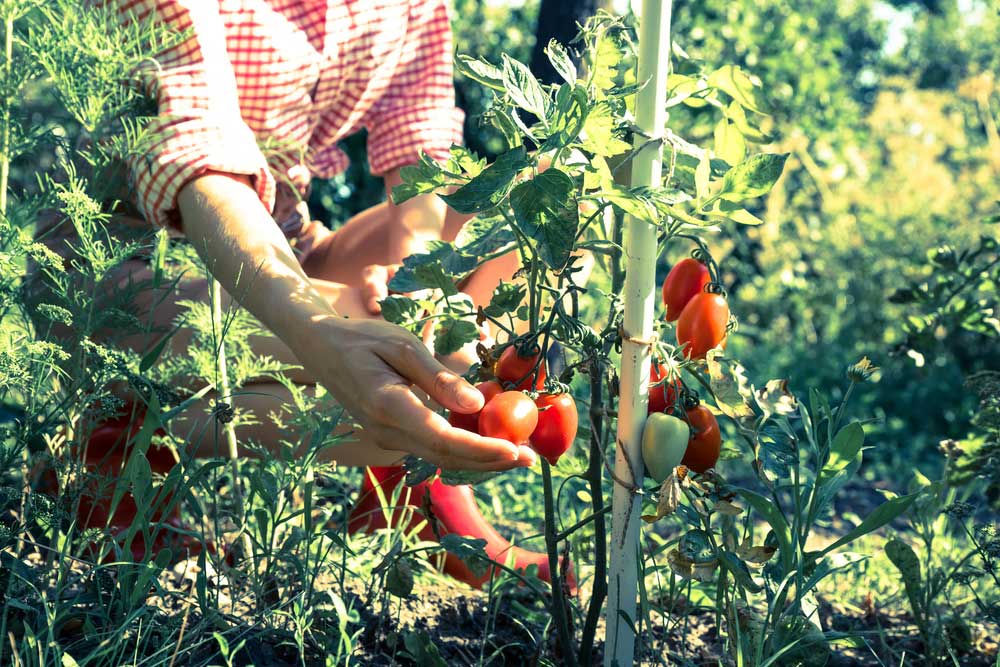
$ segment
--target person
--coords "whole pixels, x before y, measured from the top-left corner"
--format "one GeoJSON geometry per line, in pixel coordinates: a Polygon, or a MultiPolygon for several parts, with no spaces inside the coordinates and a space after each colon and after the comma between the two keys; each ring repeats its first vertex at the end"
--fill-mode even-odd
{"type": "MultiPolygon", "coordinates": [[[[400,168],[416,162],[421,151],[441,160],[460,138],[462,116],[454,101],[451,36],[445,0],[107,0],[125,21],[156,19],[185,36],[140,72],[142,84],[158,105],[143,153],[130,161],[130,182],[140,219],[121,222],[162,226],[193,245],[221,287],[276,335],[255,341],[258,352],[301,367],[290,374],[296,383],[324,385],[361,428],[354,441],[330,448],[336,462],[349,465],[391,465],[410,452],[444,468],[486,471],[533,465],[536,456],[530,448],[454,428],[419,396],[419,390],[445,409],[470,414],[483,407],[483,395],[433,356],[418,338],[376,316],[394,266],[435,239],[453,239],[465,221],[432,195],[419,196],[400,205],[387,201],[332,231],[311,220],[305,201],[311,177],[330,178],[347,166],[337,141],[364,127],[368,132],[368,157],[372,172],[384,178],[387,194],[401,182],[400,168]]],[[[147,294],[139,301],[157,324],[172,323],[184,299],[207,299],[207,280],[186,280],[169,294],[147,294]]],[[[499,280],[516,271],[516,259],[507,256],[482,265],[463,288],[477,303],[486,302],[499,280]]],[[[281,384],[263,383],[235,399],[237,407],[263,414],[287,396],[281,384]]],[[[281,437],[274,426],[261,423],[244,433],[267,445],[281,437]]],[[[128,265],[123,281],[140,281],[152,270],[140,259],[128,265]]],[[[208,418],[203,407],[184,416],[191,424],[208,418]]],[[[126,340],[136,349],[148,349],[151,338],[126,340]]],[[[190,338],[178,334],[171,343],[180,350],[190,338]]]]}

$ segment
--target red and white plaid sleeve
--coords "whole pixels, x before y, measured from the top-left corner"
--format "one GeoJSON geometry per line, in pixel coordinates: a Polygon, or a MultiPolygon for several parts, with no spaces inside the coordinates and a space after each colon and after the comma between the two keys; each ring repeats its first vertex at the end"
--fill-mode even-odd
{"type": "Polygon", "coordinates": [[[452,38],[445,0],[412,0],[406,39],[402,49],[402,57],[385,94],[373,108],[365,123],[368,129],[368,156],[372,174],[383,174],[394,168],[416,163],[421,149],[437,160],[447,160],[451,145],[461,143],[464,113],[455,106],[452,63],[452,38]]]}
{"type": "Polygon", "coordinates": [[[178,193],[186,183],[205,172],[214,171],[250,176],[259,197],[269,211],[274,207],[275,182],[253,133],[241,118],[235,77],[226,50],[225,27],[219,13],[218,2],[210,0],[115,0],[126,21],[129,12],[140,21],[154,12],[157,19],[176,30],[191,33],[181,43],[158,55],[153,64],[139,73],[148,92],[158,102],[158,115],[149,125],[149,141],[144,154],[132,159],[130,165],[139,207],[147,220],[159,225],[180,224],[176,201],[178,193]]]}

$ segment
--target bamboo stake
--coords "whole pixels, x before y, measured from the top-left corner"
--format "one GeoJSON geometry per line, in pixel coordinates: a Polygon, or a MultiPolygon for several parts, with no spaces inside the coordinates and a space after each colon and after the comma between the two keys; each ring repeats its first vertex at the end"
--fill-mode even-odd
{"type": "MultiPolygon", "coordinates": [[[[606,667],[633,665],[636,638],[640,495],[643,473],[640,445],[642,431],[647,413],[651,339],[655,297],[656,227],[627,215],[625,222],[627,269],[624,292],[623,348],[620,375],[620,396],[613,499],[606,643],[604,662],[606,667]]],[[[636,96],[636,121],[642,132],[653,139],[632,161],[632,186],[659,186],[662,178],[662,143],[655,140],[661,137],[666,124],[666,83],[669,70],[671,0],[643,0],[639,39],[638,80],[647,84],[636,96]]],[[[633,144],[638,147],[650,140],[637,134],[633,144]]]]}

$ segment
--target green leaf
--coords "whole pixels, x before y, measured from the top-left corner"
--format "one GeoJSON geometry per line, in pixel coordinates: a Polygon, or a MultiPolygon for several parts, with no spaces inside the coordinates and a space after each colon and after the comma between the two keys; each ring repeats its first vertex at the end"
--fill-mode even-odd
{"type": "Polygon", "coordinates": [[[716,218],[720,218],[741,224],[755,226],[763,224],[762,220],[737,204],[723,200],[718,200],[707,213],[711,217],[716,218]]]}
{"type": "Polygon", "coordinates": [[[714,132],[714,153],[731,165],[736,165],[742,162],[746,154],[746,141],[736,125],[723,117],[716,125],[714,132]]]}
{"type": "Polygon", "coordinates": [[[525,286],[514,283],[501,282],[492,295],[490,303],[484,308],[484,312],[491,317],[498,318],[507,313],[514,313],[523,301],[525,296],[525,286]]]}
{"type": "Polygon", "coordinates": [[[384,299],[380,302],[382,317],[388,322],[400,325],[412,324],[418,321],[421,317],[423,310],[421,306],[411,298],[401,295],[391,295],[384,299]]]}
{"type": "Polygon", "coordinates": [[[395,187],[392,192],[393,200],[397,205],[413,197],[433,191],[445,185],[448,181],[440,165],[421,150],[417,165],[409,165],[401,168],[400,173],[403,183],[395,187]]]}
{"type": "Polygon", "coordinates": [[[707,362],[711,389],[714,395],[715,401],[721,412],[732,419],[739,421],[753,417],[754,413],[751,404],[753,392],[744,368],[736,361],[725,358],[721,352],[712,349],[707,356],[707,362]]]}
{"type": "Polygon", "coordinates": [[[734,101],[723,110],[725,117],[733,124],[745,140],[757,143],[763,143],[771,140],[771,136],[767,134],[751,124],[748,119],[744,108],[738,103],[734,101]]]}
{"type": "Polygon", "coordinates": [[[624,51],[616,38],[606,32],[602,32],[596,43],[594,48],[591,72],[591,84],[600,92],[608,91],[617,85],[618,69],[622,62],[624,55],[624,51]]]}
{"type": "Polygon", "coordinates": [[[735,491],[769,524],[777,540],[779,549],[779,556],[787,574],[793,555],[791,550],[792,538],[791,529],[778,508],[768,499],[752,491],[740,488],[735,491]]]}
{"type": "Polygon", "coordinates": [[[680,539],[677,547],[682,555],[687,559],[696,564],[702,564],[712,562],[717,556],[716,550],[712,545],[710,536],[703,529],[695,529],[687,532],[680,539]]]}
{"type": "Polygon", "coordinates": [[[924,610],[922,590],[922,579],[920,562],[912,547],[898,538],[895,538],[886,543],[885,548],[886,555],[899,571],[903,580],[905,590],[913,612],[918,618],[923,615],[924,610]]]}
{"type": "Polygon", "coordinates": [[[693,95],[707,89],[707,85],[703,79],[677,74],[669,75],[667,83],[669,96],[665,106],[668,108],[678,105],[693,95]]]}
{"type": "Polygon", "coordinates": [[[763,113],[762,106],[758,100],[753,82],[743,70],[736,66],[726,65],[711,73],[707,80],[708,85],[723,91],[745,108],[758,112],[763,113]]]}
{"type": "Polygon", "coordinates": [[[479,330],[475,323],[467,320],[445,317],[439,323],[435,330],[434,347],[436,355],[446,355],[456,352],[468,343],[479,339],[479,330]]]}
{"type": "Polygon", "coordinates": [[[443,659],[437,646],[425,630],[407,631],[403,637],[406,651],[414,663],[423,667],[448,667],[448,663],[443,659]]]}
{"type": "Polygon", "coordinates": [[[464,55],[459,55],[456,59],[456,68],[458,72],[488,87],[501,92],[505,90],[503,78],[503,73],[501,69],[480,58],[474,58],[464,55]]]}
{"type": "Polygon", "coordinates": [[[463,225],[454,242],[456,252],[464,256],[479,258],[499,252],[510,247],[516,240],[514,234],[505,218],[498,216],[491,217],[485,216],[476,216],[463,225]]]}
{"type": "Polygon", "coordinates": [[[595,195],[596,198],[609,202],[627,214],[654,225],[658,225],[660,221],[659,210],[643,190],[630,190],[614,185],[612,187],[595,195]]]}
{"type": "Polygon", "coordinates": [[[577,71],[576,67],[565,48],[553,38],[545,49],[545,53],[556,72],[569,84],[575,84],[577,77],[577,71]]]}
{"type": "Polygon", "coordinates": [[[518,225],[525,235],[537,242],[537,253],[550,268],[559,269],[566,265],[572,250],[578,225],[578,209],[574,197],[574,183],[568,175],[557,168],[550,168],[534,178],[515,187],[510,196],[510,202],[518,225]]]}
{"type": "Polygon", "coordinates": [[[450,157],[443,170],[459,175],[465,174],[467,177],[473,178],[479,175],[487,165],[486,159],[479,157],[476,153],[465,147],[461,146],[453,145],[450,150],[450,157]]]}
{"type": "Polygon", "coordinates": [[[699,199],[707,199],[711,177],[711,161],[707,152],[702,155],[694,174],[694,178],[696,194],[699,199]]]}
{"type": "Polygon", "coordinates": [[[439,289],[447,296],[451,296],[458,293],[453,280],[445,272],[442,265],[438,262],[419,265],[414,268],[413,275],[415,280],[424,288],[439,289]]]}
{"type": "Polygon", "coordinates": [[[751,573],[746,563],[735,554],[727,550],[722,550],[719,554],[719,561],[724,568],[731,573],[739,586],[754,593],[761,591],[762,587],[754,581],[751,573]]]}
{"type": "Polygon", "coordinates": [[[582,133],[585,137],[581,145],[583,149],[597,155],[608,157],[616,156],[631,149],[631,145],[617,136],[617,127],[613,111],[609,103],[605,101],[598,103],[590,109],[583,126],[582,133]]]}
{"type": "Polygon", "coordinates": [[[440,544],[445,550],[461,559],[472,571],[475,576],[482,576],[487,573],[490,560],[485,550],[486,540],[459,536],[454,533],[450,533],[441,537],[440,544]]]}
{"type": "Polygon", "coordinates": [[[563,147],[575,142],[584,125],[588,102],[586,92],[582,87],[564,84],[557,90],[555,102],[548,120],[549,137],[540,149],[541,152],[563,147]]]}
{"type": "Polygon", "coordinates": [[[486,168],[477,176],[450,195],[438,195],[456,212],[466,214],[477,213],[498,205],[509,190],[517,173],[528,165],[526,150],[522,147],[518,147],[499,156],[495,162],[486,168]]]}
{"type": "Polygon", "coordinates": [[[865,434],[861,424],[854,422],[841,429],[834,438],[830,446],[829,458],[824,465],[817,478],[817,485],[825,485],[840,472],[845,469],[851,464],[860,461],[865,434]]]}
{"type": "Polygon", "coordinates": [[[538,81],[526,65],[503,54],[503,83],[506,91],[516,105],[540,118],[546,118],[548,98],[538,81]]]}
{"type": "Polygon", "coordinates": [[[893,520],[908,509],[919,494],[910,494],[892,499],[882,504],[869,514],[858,526],[836,541],[824,548],[820,553],[820,557],[860,537],[879,529],[893,520]]]}
{"type": "Polygon", "coordinates": [[[767,194],[781,175],[788,154],[757,154],[729,170],[724,177],[722,188],[717,196],[722,199],[735,202],[767,194]]]}
{"type": "Polygon", "coordinates": [[[414,585],[414,578],[411,565],[406,558],[402,558],[395,561],[389,568],[386,574],[386,590],[391,594],[397,597],[404,598],[408,597],[412,592],[414,585]]]}

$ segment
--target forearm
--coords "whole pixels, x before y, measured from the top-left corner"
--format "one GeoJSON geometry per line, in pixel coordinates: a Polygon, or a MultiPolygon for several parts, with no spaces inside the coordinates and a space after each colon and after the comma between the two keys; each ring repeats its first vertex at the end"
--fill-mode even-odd
{"type": "Polygon", "coordinates": [[[296,352],[307,338],[306,323],[338,314],[329,303],[317,292],[295,258],[287,241],[244,178],[219,174],[210,174],[195,179],[180,191],[178,201],[186,235],[205,262],[213,276],[228,293],[296,352]]]}

